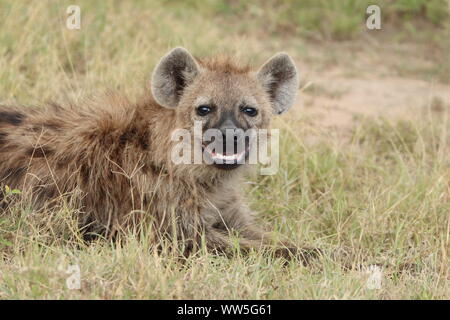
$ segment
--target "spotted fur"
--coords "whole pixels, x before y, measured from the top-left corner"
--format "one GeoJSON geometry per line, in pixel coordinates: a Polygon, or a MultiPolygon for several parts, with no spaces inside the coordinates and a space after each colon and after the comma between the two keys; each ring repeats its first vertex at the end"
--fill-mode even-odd
{"type": "MultiPolygon", "coordinates": [[[[176,48],[163,58],[153,74],[152,93],[135,103],[115,93],[111,93],[101,98],[74,104],[60,105],[53,103],[35,108],[0,106],[0,184],[22,189],[24,194],[31,195],[36,209],[57,198],[69,197],[79,208],[77,212],[80,228],[111,237],[134,226],[144,218],[153,226],[155,242],[165,237],[182,239],[188,249],[195,250],[205,238],[208,249],[224,251],[231,247],[230,233],[239,233],[241,248],[246,249],[269,244],[266,235],[255,226],[251,213],[242,200],[242,177],[247,166],[230,171],[219,170],[209,165],[173,165],[170,160],[170,153],[173,143],[170,139],[172,131],[177,128],[191,128],[194,120],[200,120],[194,111],[199,96],[220,107],[221,113],[231,112],[246,99],[257,106],[260,111],[257,118],[247,119],[237,114],[236,119],[246,127],[263,128],[268,127],[274,108],[289,108],[297,91],[298,81],[295,67],[287,55],[277,56],[275,64],[266,64],[261,75],[248,66],[239,66],[230,58],[221,57],[207,60],[196,60],[184,49],[176,48]]],[[[210,127],[219,120],[220,114],[209,119],[210,127]]]]}

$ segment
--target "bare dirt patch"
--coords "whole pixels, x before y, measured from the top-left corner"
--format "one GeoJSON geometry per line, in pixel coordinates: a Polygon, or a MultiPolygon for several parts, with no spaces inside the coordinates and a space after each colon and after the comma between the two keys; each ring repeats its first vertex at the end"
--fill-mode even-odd
{"type": "Polygon", "coordinates": [[[296,114],[306,118],[315,128],[328,130],[333,129],[340,134],[344,134],[354,127],[360,117],[407,117],[429,107],[434,111],[444,111],[450,107],[450,84],[439,82],[438,74],[398,72],[403,66],[408,65],[410,69],[418,69],[437,70],[443,66],[442,61],[431,59],[430,54],[426,52],[427,44],[415,44],[414,50],[415,54],[411,54],[410,44],[391,44],[381,48],[379,41],[373,40],[370,45],[365,42],[354,42],[350,44],[331,44],[326,51],[323,46],[309,47],[307,55],[297,58],[303,81],[299,102],[294,108],[296,114]]]}
{"type": "Polygon", "coordinates": [[[341,129],[347,129],[352,127],[356,118],[363,116],[407,116],[408,113],[417,111],[417,108],[423,108],[428,106],[437,99],[447,105],[450,100],[450,85],[426,82],[422,80],[395,77],[383,78],[358,78],[324,77],[323,75],[312,81],[312,86],[316,85],[322,88],[326,88],[327,92],[321,92],[306,90],[302,94],[299,108],[303,103],[305,115],[311,118],[316,125],[326,127],[335,127],[341,129]]]}

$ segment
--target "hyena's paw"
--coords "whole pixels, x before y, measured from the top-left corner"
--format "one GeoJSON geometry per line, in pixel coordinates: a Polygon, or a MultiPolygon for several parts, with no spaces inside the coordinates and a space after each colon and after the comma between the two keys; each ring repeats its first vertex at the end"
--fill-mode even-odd
{"type": "Polygon", "coordinates": [[[298,261],[305,266],[309,266],[312,262],[318,259],[322,254],[322,250],[318,248],[304,247],[299,248],[297,247],[290,246],[288,247],[279,247],[274,250],[274,257],[284,259],[288,262],[294,260],[298,261]]]}

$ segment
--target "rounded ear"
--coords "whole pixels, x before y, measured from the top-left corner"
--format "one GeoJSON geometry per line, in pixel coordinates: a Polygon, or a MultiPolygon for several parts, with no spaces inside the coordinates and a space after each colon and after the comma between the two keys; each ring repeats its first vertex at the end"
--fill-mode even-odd
{"type": "Polygon", "coordinates": [[[151,91],[156,101],[161,105],[168,108],[175,108],[178,104],[181,96],[185,88],[192,82],[199,72],[199,66],[190,53],[185,49],[181,47],[178,47],[173,49],[161,59],[153,71],[151,83],[151,91]]]}
{"type": "Polygon", "coordinates": [[[266,62],[259,70],[257,74],[257,78],[267,91],[272,99],[273,109],[273,113],[280,114],[285,112],[294,104],[299,86],[299,76],[295,64],[288,54],[284,53],[278,53],[266,62]]]}

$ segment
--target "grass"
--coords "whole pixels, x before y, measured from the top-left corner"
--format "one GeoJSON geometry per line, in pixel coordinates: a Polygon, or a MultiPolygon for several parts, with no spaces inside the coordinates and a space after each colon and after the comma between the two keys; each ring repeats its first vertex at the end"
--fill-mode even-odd
{"type": "MultiPolygon", "coordinates": [[[[300,245],[320,247],[324,255],[309,268],[294,262],[284,266],[282,261],[253,252],[247,257],[237,255],[231,259],[202,252],[182,263],[172,254],[157,255],[144,236],[130,235],[120,243],[113,244],[102,240],[89,244],[79,241],[75,224],[76,209],[67,204],[54,211],[34,212],[23,202],[0,215],[0,299],[354,299],[449,299],[449,273],[450,189],[450,108],[445,100],[435,99],[422,109],[403,115],[401,119],[369,117],[357,120],[348,139],[344,140],[332,132],[313,126],[306,118],[293,112],[276,120],[273,126],[282,129],[280,170],[276,175],[250,177],[247,186],[251,207],[259,212],[258,221],[281,238],[287,238],[300,245]],[[381,289],[372,290],[367,287],[368,267],[376,264],[384,271],[381,289]],[[66,284],[68,266],[79,264],[82,281],[80,290],[69,290],[66,284]],[[315,137],[311,143],[305,137],[315,137]]],[[[79,97],[110,88],[118,89],[132,96],[140,94],[157,59],[172,46],[184,45],[199,56],[225,51],[258,65],[276,51],[290,51],[298,60],[306,57],[311,65],[318,61],[311,57],[328,43],[322,41],[352,39],[358,44],[359,19],[365,15],[347,1],[345,6],[338,6],[335,0],[330,8],[322,1],[297,3],[281,0],[269,10],[239,1],[220,1],[201,6],[199,0],[182,3],[167,0],[164,6],[156,2],[104,2],[77,1],[82,9],[82,28],[78,32],[64,29],[65,8],[74,1],[51,2],[0,1],[0,95],[2,101],[34,104],[51,98],[62,99],[66,95],[79,97]],[[343,20],[352,17],[351,21],[326,26],[326,21],[334,21],[334,15],[343,20]],[[309,32],[298,30],[292,17],[297,17],[309,32]],[[267,24],[266,38],[261,37],[262,24],[267,24]]],[[[446,21],[428,6],[439,6],[439,1],[415,1],[414,9],[404,0],[385,8],[389,23],[403,25],[423,18],[428,27],[420,32],[431,34],[438,40],[446,21]]],[[[341,93],[315,85],[310,88],[316,94],[328,94],[339,100],[341,93]]],[[[335,51],[335,62],[341,61],[349,51],[335,51]]],[[[439,81],[437,62],[428,71],[439,81]]],[[[407,74],[419,72],[411,67],[407,74]]]]}
{"type": "MultiPolygon", "coordinates": [[[[171,254],[159,256],[149,246],[144,237],[140,239],[131,234],[120,246],[101,241],[88,245],[69,237],[74,231],[70,213],[63,208],[50,217],[48,212],[35,213],[19,208],[2,219],[0,230],[3,258],[1,262],[0,294],[2,298],[66,298],[201,299],[343,299],[347,298],[390,299],[448,299],[449,200],[448,125],[431,118],[425,121],[390,122],[384,119],[379,122],[365,121],[355,130],[352,141],[346,148],[338,149],[326,138],[312,146],[304,146],[296,135],[285,134],[283,138],[281,168],[277,175],[258,179],[248,187],[252,200],[252,207],[261,212],[260,221],[269,228],[299,244],[319,247],[324,250],[324,255],[314,266],[307,268],[294,262],[285,267],[283,261],[271,259],[254,251],[249,257],[238,256],[231,259],[202,253],[190,258],[183,265],[171,254]],[[369,290],[366,286],[368,275],[364,270],[371,265],[380,265],[384,274],[382,290],[369,290]],[[77,264],[81,267],[82,290],[68,290],[65,285],[67,266],[77,264]],[[64,234],[54,235],[61,229],[66,229],[64,234]]],[[[283,120],[284,125],[295,128],[297,123],[283,120]]]]}

